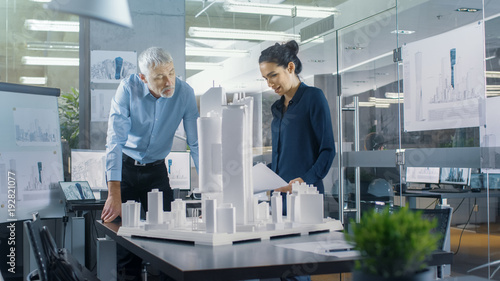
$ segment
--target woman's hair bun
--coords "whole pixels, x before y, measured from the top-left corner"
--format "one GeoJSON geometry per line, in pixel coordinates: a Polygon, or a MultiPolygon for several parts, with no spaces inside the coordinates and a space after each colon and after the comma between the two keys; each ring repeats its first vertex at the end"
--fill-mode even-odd
{"type": "Polygon", "coordinates": [[[288,41],[285,45],[286,48],[290,49],[293,54],[296,55],[297,55],[299,50],[299,46],[297,42],[294,40],[290,40],[292,41],[288,41]]]}

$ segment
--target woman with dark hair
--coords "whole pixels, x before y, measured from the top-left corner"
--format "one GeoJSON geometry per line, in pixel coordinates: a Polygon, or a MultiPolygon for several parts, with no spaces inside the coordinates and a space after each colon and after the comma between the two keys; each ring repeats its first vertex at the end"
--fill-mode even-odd
{"type": "MultiPolygon", "coordinates": [[[[315,185],[320,193],[324,193],[323,179],[329,171],[335,155],[335,149],[331,119],[328,103],[322,91],[318,88],[308,86],[301,81],[298,75],[302,69],[302,63],[297,56],[299,47],[296,41],[290,41],[284,44],[276,44],[262,51],[259,61],[260,70],[262,75],[269,85],[281,98],[274,103],[271,108],[273,119],[271,127],[272,133],[272,156],[271,169],[290,184],[275,190],[281,192],[292,192],[291,184],[296,181],[315,185]]],[[[304,276],[295,276],[284,280],[311,280],[305,272],[304,276]]],[[[286,206],[286,196],[283,196],[283,206],[286,206]]],[[[283,214],[286,214],[286,207],[283,207],[283,214]]]]}
{"type": "Polygon", "coordinates": [[[290,184],[275,190],[282,192],[291,191],[291,184],[296,181],[315,185],[320,193],[324,193],[323,179],[329,171],[335,155],[335,147],[330,112],[327,100],[321,89],[303,84],[298,75],[302,69],[302,63],[297,56],[299,47],[296,41],[290,41],[284,44],[277,43],[261,52],[259,63],[261,73],[268,84],[281,98],[274,103],[271,108],[273,116],[272,128],[272,156],[271,169],[290,184]]]}

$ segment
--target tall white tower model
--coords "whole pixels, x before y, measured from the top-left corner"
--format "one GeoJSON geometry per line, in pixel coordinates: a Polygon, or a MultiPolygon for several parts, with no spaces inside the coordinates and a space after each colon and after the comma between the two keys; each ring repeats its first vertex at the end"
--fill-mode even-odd
{"type": "Polygon", "coordinates": [[[283,218],[282,214],[283,210],[282,205],[283,207],[282,197],[280,193],[281,192],[273,192],[271,199],[272,213],[272,222],[275,223],[282,223],[283,218]]]}
{"type": "Polygon", "coordinates": [[[147,220],[149,224],[163,224],[163,192],[161,192],[157,189],[152,189],[152,191],[148,193],[148,205],[147,220]]]}
{"type": "Polygon", "coordinates": [[[204,164],[199,166],[199,187],[201,193],[205,193],[222,192],[222,184],[221,141],[221,117],[217,115],[213,110],[207,117],[200,117],[198,120],[198,132],[199,154],[199,163],[204,164]]]}
{"type": "Polygon", "coordinates": [[[223,108],[222,113],[222,165],[223,187],[223,202],[230,204],[236,208],[236,221],[240,224],[248,224],[247,193],[244,188],[248,188],[248,182],[247,178],[251,176],[247,174],[248,169],[245,167],[246,161],[246,157],[249,157],[248,153],[247,144],[248,140],[246,119],[247,109],[245,105],[228,105],[223,108]]]}
{"type": "Polygon", "coordinates": [[[243,120],[244,124],[244,137],[242,145],[243,155],[244,157],[242,165],[244,169],[244,188],[242,192],[246,193],[245,194],[246,210],[246,218],[248,223],[254,222],[255,220],[254,216],[256,212],[254,209],[253,190],[253,179],[252,175],[253,161],[253,115],[254,101],[253,97],[245,97],[243,93],[238,99],[233,99],[233,105],[245,105],[245,119],[243,120]]]}

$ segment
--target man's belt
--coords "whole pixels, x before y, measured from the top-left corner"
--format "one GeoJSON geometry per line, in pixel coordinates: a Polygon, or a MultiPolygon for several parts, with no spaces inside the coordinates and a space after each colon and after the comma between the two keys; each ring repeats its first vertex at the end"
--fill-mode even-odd
{"type": "Polygon", "coordinates": [[[147,167],[159,165],[166,163],[163,161],[165,161],[164,159],[153,161],[155,162],[147,163],[141,163],[125,154],[123,154],[123,162],[128,164],[131,165],[143,167],[147,167]]]}

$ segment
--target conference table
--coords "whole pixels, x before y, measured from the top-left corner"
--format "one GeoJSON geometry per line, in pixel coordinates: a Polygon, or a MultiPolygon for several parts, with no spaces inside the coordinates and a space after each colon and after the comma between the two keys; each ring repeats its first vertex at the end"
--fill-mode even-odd
{"type": "MultiPolygon", "coordinates": [[[[343,233],[336,231],[286,236],[274,239],[247,241],[230,245],[214,246],[201,245],[188,242],[125,236],[117,235],[121,223],[117,222],[104,223],[100,221],[96,222],[97,229],[101,231],[106,235],[108,240],[113,240],[167,275],[176,280],[239,280],[265,278],[284,278],[302,275],[312,275],[351,272],[354,266],[354,262],[360,258],[355,251],[329,252],[325,245],[331,245],[343,240],[343,233]]],[[[429,266],[438,266],[452,263],[453,256],[452,252],[436,251],[429,262],[429,266]]],[[[108,250],[107,255],[111,255],[108,250]]]]}

